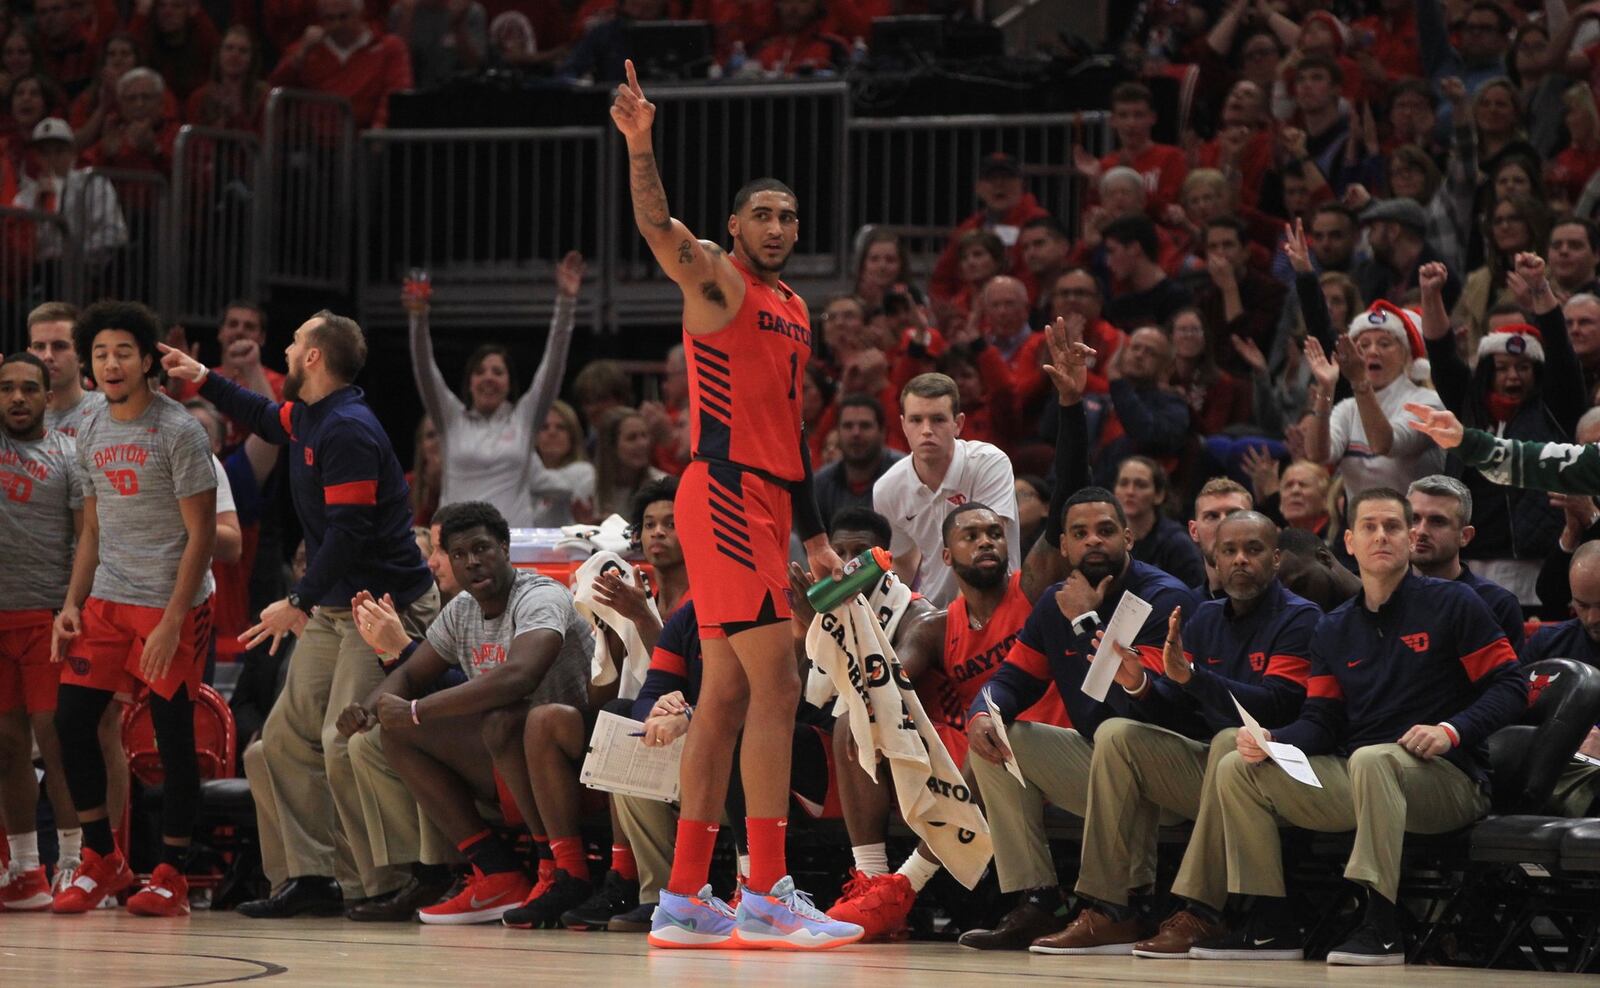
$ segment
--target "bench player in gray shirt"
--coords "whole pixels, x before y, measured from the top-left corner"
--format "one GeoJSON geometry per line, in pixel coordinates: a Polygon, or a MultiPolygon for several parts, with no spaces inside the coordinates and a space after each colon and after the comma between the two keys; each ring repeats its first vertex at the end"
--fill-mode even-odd
{"type": "Polygon", "coordinates": [[[362,704],[353,704],[339,717],[339,729],[357,747],[368,739],[351,737],[381,726],[383,752],[432,822],[473,863],[473,876],[459,896],[418,911],[423,923],[458,924],[493,922],[540,890],[525,876],[509,847],[495,835],[475,808],[475,800],[496,801],[498,775],[533,834],[542,834],[523,750],[523,729],[531,708],[548,702],[588,708],[587,676],[594,643],[590,624],[579,615],[566,588],[550,578],[514,569],[509,558],[510,528],[498,510],[483,501],[453,504],[439,534],[462,592],[443,609],[422,640],[406,647],[400,664],[362,704]],[[453,663],[467,675],[466,683],[423,696],[453,663]]]}
{"type": "Polygon", "coordinates": [[[69,785],[84,830],[83,862],[72,884],[54,897],[55,913],[84,913],[133,883],[134,877],[113,842],[106,807],[106,766],[96,740],[98,722],[116,694],[146,686],[164,776],[161,860],[146,886],[127,901],[130,914],[177,917],[188,913],[188,885],[181,871],[198,810],[199,778],[193,731],[193,709],[209,644],[210,565],[215,535],[217,482],[206,431],[181,405],[154,390],[160,322],[155,313],[138,303],[107,301],[92,306],[81,315],[74,331],[79,360],[89,364],[107,407],[82,420],[77,441],[78,468],[85,483],[84,520],[69,588],[55,623],[55,654],[65,656],[56,716],[69,785]]]}
{"type": "Polygon", "coordinates": [[[0,880],[0,911],[38,911],[50,907],[54,893],[40,860],[35,821],[38,786],[32,765],[30,728],[44,761],[46,785],[63,848],[55,863],[58,877],[77,869],[81,836],[63,772],[60,747],[53,725],[61,666],[51,661],[50,632],[54,611],[65,597],[71,572],[74,540],[82,519],[83,489],[75,469],[76,447],[72,437],[46,430],[44,420],[50,393],[47,367],[32,354],[16,354],[0,365],[0,545],[4,546],[10,563],[0,567],[0,823],[7,835],[11,864],[0,880]]]}

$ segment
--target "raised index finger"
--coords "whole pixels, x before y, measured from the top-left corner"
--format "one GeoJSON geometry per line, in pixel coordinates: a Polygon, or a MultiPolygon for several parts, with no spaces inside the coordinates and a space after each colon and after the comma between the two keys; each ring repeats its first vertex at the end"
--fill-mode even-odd
{"type": "Polygon", "coordinates": [[[625,61],[625,69],[628,86],[637,98],[643,99],[644,95],[638,80],[636,70],[634,64],[630,58],[625,61]]]}

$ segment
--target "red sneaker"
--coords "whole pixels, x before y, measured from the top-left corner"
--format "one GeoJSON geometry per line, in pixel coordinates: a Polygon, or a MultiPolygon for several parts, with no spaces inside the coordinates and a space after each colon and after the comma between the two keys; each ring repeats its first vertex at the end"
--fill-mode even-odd
{"type": "Polygon", "coordinates": [[[43,867],[24,870],[14,860],[4,873],[0,875],[0,911],[40,911],[49,908],[54,899],[43,867]]]}
{"type": "Polygon", "coordinates": [[[474,869],[472,876],[461,893],[443,902],[418,910],[418,918],[423,924],[440,925],[466,925],[498,921],[509,911],[518,907],[530,894],[530,883],[527,877],[519,871],[486,875],[474,869]]]}
{"type": "Polygon", "coordinates": [[[864,930],[863,940],[897,940],[908,935],[906,920],[915,902],[916,894],[905,876],[895,873],[867,877],[852,868],[852,878],[845,888],[845,893],[825,914],[832,919],[861,926],[864,930]]]}
{"type": "Polygon", "coordinates": [[[54,897],[52,911],[58,914],[77,914],[94,910],[106,898],[116,895],[133,884],[135,879],[122,854],[116,850],[104,857],[86,846],[82,853],[82,862],[72,883],[54,897]]]}
{"type": "Polygon", "coordinates": [[[170,917],[187,916],[190,912],[188,897],[189,886],[186,878],[171,865],[162,863],[152,874],[148,883],[127,901],[127,910],[131,915],[157,917],[170,917]]]}

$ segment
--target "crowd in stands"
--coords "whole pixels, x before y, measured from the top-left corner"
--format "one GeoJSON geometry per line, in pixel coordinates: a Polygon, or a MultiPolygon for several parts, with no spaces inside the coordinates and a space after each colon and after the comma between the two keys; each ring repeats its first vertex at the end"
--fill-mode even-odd
{"type": "MultiPolygon", "coordinates": [[[[1361,834],[1345,875],[1366,888],[1365,925],[1339,952],[1348,963],[1392,963],[1402,832],[1455,830],[1485,813],[1483,742],[1528,706],[1518,663],[1557,654],[1600,663],[1594,610],[1600,486],[1564,487],[1532,461],[1593,458],[1600,430],[1600,115],[1600,7],[1398,0],[1356,3],[1156,3],[1118,54],[1145,80],[1199,68],[1194,131],[1158,144],[1159,100],[1136,78],[1110,92],[1111,151],[1056,163],[985,157],[972,192],[979,204],[925,272],[890,231],[858,237],[852,283],[809,303],[813,360],[796,374],[817,502],[841,556],[887,548],[904,596],[890,636],[939,732],[984,797],[1000,886],[1020,903],[964,945],[1059,954],[1128,949],[1146,956],[1297,956],[1303,944],[1288,922],[1275,822],[1361,834]],[[1104,702],[1085,697],[1078,667],[1122,593],[1157,603],[1104,702]],[[1275,736],[1303,747],[1330,788],[1325,801],[1249,773],[1266,757],[1226,701],[1230,690],[1275,736]],[[1087,818],[1077,912],[1069,919],[1039,820],[1045,800],[1087,818]],[[1162,810],[1196,822],[1170,918],[1151,914],[1155,821],[1162,810]],[[1071,166],[1088,195],[1075,228],[1028,193],[1030,167],[1071,166]],[[1402,648],[1378,621],[1402,623],[1409,671],[1382,682],[1345,659],[1402,648]],[[1119,787],[1144,758],[1181,765],[1181,783],[1119,787]],[[989,724],[1012,720],[1009,752],[989,724]]],[[[666,804],[617,798],[608,874],[592,883],[581,845],[576,764],[600,708],[632,712],[661,745],[686,731],[701,675],[697,619],[672,521],[676,480],[692,460],[685,350],[624,355],[662,362],[659,379],[641,382],[611,359],[566,366],[585,261],[573,253],[559,263],[548,343],[531,377],[494,341],[477,348],[455,386],[437,366],[426,283],[407,284],[410,356],[423,417],[406,477],[370,411],[341,448],[307,438],[335,428],[319,403],[360,406],[355,324],[321,312],[297,329],[282,373],[259,305],[241,300],[219,314],[219,366],[203,368],[179,336],[137,350],[209,436],[217,488],[211,651],[248,669],[234,700],[273,893],[241,908],[254,917],[312,914],[644,931],[671,869],[673,821],[666,804]],[[510,565],[511,529],[600,523],[621,514],[652,573],[602,573],[573,593],[510,565]],[[288,646],[302,665],[365,649],[362,677],[272,690],[288,646]],[[528,826],[539,858],[530,876],[474,800],[528,826]],[[592,657],[649,655],[632,695],[589,670],[592,657]],[[291,501],[308,538],[294,574],[280,509],[291,501]],[[473,880],[452,896],[453,865],[466,860],[473,880]]],[[[540,17],[462,0],[399,0],[383,11],[348,0],[275,5],[257,33],[178,0],[141,3],[125,23],[108,7],[36,0],[31,18],[0,23],[0,193],[46,212],[75,195],[103,203],[84,166],[165,170],[178,123],[257,128],[268,85],[308,86],[350,98],[361,127],[383,126],[389,93],[493,65],[542,65],[602,81],[621,77],[620,24],[703,15],[767,70],[836,67],[884,4],[789,0],[766,4],[623,0],[540,17]]],[[[830,915],[893,937],[940,864],[925,845],[891,873],[882,834],[893,794],[854,769],[849,724],[813,709],[797,729],[794,790],[821,803],[831,745],[856,867],[830,915]]],[[[94,420],[94,329],[116,331],[55,302],[29,317],[29,343],[52,398],[48,437],[94,420]]],[[[52,765],[55,728],[93,733],[100,711],[78,701],[67,718],[31,720],[51,781],[64,771],[86,823],[60,829],[67,875],[116,853],[91,848],[81,758],[52,765]]],[[[1600,775],[1589,768],[1563,792],[1573,813],[1588,812],[1600,775]]],[[[13,843],[11,881],[39,866],[36,848],[13,843]]],[[[6,356],[0,398],[34,372],[6,356]]],[[[19,412],[5,443],[37,443],[19,412]]]]}

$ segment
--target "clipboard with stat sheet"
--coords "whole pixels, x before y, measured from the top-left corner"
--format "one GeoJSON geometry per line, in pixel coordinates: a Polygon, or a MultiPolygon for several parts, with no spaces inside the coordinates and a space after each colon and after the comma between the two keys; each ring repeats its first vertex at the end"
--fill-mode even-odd
{"type": "Polygon", "coordinates": [[[581,784],[593,789],[665,802],[677,802],[680,788],[679,771],[686,735],[663,747],[648,747],[643,742],[644,725],[640,722],[602,710],[588,744],[580,775],[581,784]]]}

